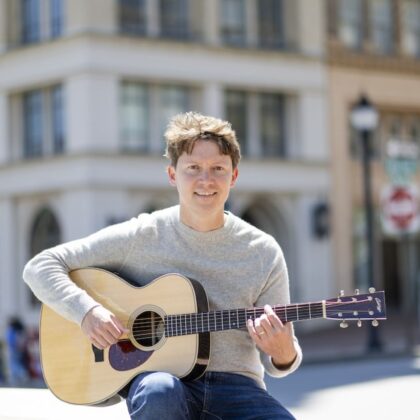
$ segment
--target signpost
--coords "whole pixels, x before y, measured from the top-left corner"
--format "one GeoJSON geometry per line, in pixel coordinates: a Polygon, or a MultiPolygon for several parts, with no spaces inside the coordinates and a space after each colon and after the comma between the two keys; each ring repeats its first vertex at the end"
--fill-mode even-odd
{"type": "Polygon", "coordinates": [[[388,185],[383,188],[381,196],[383,229],[385,233],[390,235],[411,234],[416,233],[419,228],[418,203],[419,196],[417,188],[414,184],[411,184],[406,186],[388,185]]]}
{"type": "MultiPolygon", "coordinates": [[[[384,234],[398,238],[405,250],[406,256],[405,267],[407,292],[405,300],[409,317],[417,313],[417,326],[420,325],[420,288],[416,274],[412,271],[411,243],[410,238],[420,230],[419,209],[419,192],[413,180],[417,170],[419,151],[417,144],[410,142],[405,142],[391,138],[387,145],[387,156],[384,167],[391,183],[383,187],[381,195],[382,217],[382,225],[384,234]]],[[[408,334],[408,342],[411,346],[415,341],[409,327],[408,334]]]]}

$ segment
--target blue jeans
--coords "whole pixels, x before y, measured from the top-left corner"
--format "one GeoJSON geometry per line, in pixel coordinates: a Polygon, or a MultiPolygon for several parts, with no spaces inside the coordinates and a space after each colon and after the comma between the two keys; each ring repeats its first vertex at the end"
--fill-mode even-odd
{"type": "Polygon", "coordinates": [[[276,419],[292,420],[295,418],[281,404],[263,389],[253,380],[242,375],[216,372],[208,372],[201,378],[195,381],[183,382],[170,374],[161,372],[147,372],[139,375],[131,384],[128,396],[126,401],[131,419],[151,420],[182,419],[196,420],[213,419],[257,419],[261,420],[276,419]]]}

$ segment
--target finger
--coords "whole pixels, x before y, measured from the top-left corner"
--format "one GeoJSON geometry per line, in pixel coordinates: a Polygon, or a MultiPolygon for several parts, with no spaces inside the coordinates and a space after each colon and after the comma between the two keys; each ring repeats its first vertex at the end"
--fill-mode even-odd
{"type": "Polygon", "coordinates": [[[264,306],[265,313],[270,323],[275,330],[280,330],[284,325],[280,319],[269,304],[264,306]]]}
{"type": "Polygon", "coordinates": [[[268,334],[272,334],[274,331],[273,326],[269,318],[266,314],[264,314],[260,317],[259,324],[259,328],[257,328],[258,332],[264,331],[264,332],[268,334]]]}
{"type": "Polygon", "coordinates": [[[106,329],[109,334],[115,339],[119,339],[123,333],[124,331],[124,329],[121,325],[121,327],[113,320],[110,321],[110,322],[106,324],[106,329]]]}
{"type": "Polygon", "coordinates": [[[108,343],[99,335],[95,334],[90,337],[90,339],[94,345],[100,349],[105,349],[107,346],[108,348],[108,343]]]}
{"type": "Polygon", "coordinates": [[[107,329],[104,329],[99,332],[102,338],[106,342],[107,346],[113,344],[114,344],[118,341],[118,337],[114,337],[107,329]]]}
{"type": "Polygon", "coordinates": [[[261,339],[255,327],[254,323],[250,318],[247,322],[248,331],[255,342],[260,342],[261,339]]]}
{"type": "Polygon", "coordinates": [[[103,350],[107,347],[104,346],[96,340],[92,339],[91,340],[92,344],[97,348],[103,350]]]}
{"type": "Polygon", "coordinates": [[[121,334],[130,332],[129,331],[129,329],[124,326],[120,319],[115,316],[113,316],[112,319],[116,327],[120,332],[121,334]]]}

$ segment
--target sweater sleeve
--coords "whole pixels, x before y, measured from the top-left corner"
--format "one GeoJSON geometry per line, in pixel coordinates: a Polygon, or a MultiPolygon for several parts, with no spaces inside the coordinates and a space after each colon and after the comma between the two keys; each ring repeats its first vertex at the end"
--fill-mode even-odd
{"type": "MultiPolygon", "coordinates": [[[[255,305],[261,307],[267,304],[272,306],[280,304],[283,305],[290,303],[289,281],[287,267],[283,254],[280,247],[274,239],[270,237],[270,241],[266,249],[262,261],[262,270],[266,267],[271,267],[264,286],[255,305]]],[[[260,357],[265,370],[270,376],[277,377],[284,377],[295,371],[300,365],[302,361],[302,351],[297,338],[294,333],[293,324],[292,327],[294,345],[297,356],[291,366],[283,370],[278,369],[273,363],[271,357],[260,350],[260,357]]]]}
{"type": "Polygon", "coordinates": [[[117,270],[122,267],[127,256],[130,251],[138,223],[136,218],[132,220],[105,228],[85,238],[66,243],[44,251],[32,258],[26,265],[23,272],[23,278],[37,298],[67,319],[80,324],[88,311],[99,304],[73,282],[67,274],[74,269],[90,267],[98,267],[112,270],[117,270]]]}

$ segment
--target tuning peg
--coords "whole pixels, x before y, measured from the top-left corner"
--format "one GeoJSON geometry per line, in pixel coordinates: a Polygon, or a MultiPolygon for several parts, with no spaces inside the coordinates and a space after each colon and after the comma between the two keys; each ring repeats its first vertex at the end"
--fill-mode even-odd
{"type": "Polygon", "coordinates": [[[369,290],[369,293],[373,293],[377,290],[373,287],[371,287],[367,290],[369,290]]]}
{"type": "Polygon", "coordinates": [[[340,327],[342,328],[346,328],[348,327],[348,323],[344,320],[340,323],[340,327]]]}
{"type": "Polygon", "coordinates": [[[355,289],[355,294],[358,295],[360,294],[360,290],[359,289],[355,289]]]}
{"type": "Polygon", "coordinates": [[[357,321],[357,325],[358,327],[362,327],[362,321],[360,319],[357,321]]]}
{"type": "Polygon", "coordinates": [[[379,323],[375,318],[372,322],[372,324],[375,328],[376,327],[380,324],[379,323]]]}

